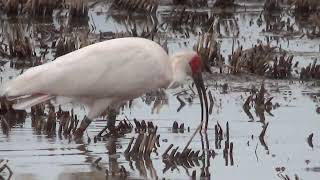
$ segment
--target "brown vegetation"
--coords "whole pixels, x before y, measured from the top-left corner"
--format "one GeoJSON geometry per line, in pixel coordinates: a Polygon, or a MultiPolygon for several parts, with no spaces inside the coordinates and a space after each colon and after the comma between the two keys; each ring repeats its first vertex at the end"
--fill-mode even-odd
{"type": "Polygon", "coordinates": [[[29,0],[25,3],[24,7],[24,11],[28,13],[29,15],[38,17],[47,16],[51,17],[55,8],[57,8],[62,5],[62,0],[29,0]]]}
{"type": "Polygon", "coordinates": [[[173,0],[173,4],[176,5],[185,5],[193,7],[203,7],[208,6],[208,0],[173,0]]]}
{"type": "Polygon", "coordinates": [[[52,14],[55,8],[57,8],[62,5],[62,0],[9,0],[4,3],[4,11],[9,15],[17,15],[21,14],[25,12],[32,16],[42,17],[45,16],[52,16],[52,14]]]}
{"type": "Polygon", "coordinates": [[[7,35],[9,48],[10,56],[13,57],[17,57],[22,59],[25,58],[29,58],[33,56],[34,54],[34,50],[31,43],[30,37],[26,36],[24,29],[26,28],[22,24],[18,22],[19,23],[8,25],[8,30],[7,35]]]}
{"type": "Polygon", "coordinates": [[[4,134],[8,134],[12,127],[14,127],[18,125],[22,125],[25,121],[27,115],[26,111],[22,110],[14,110],[12,107],[12,103],[9,102],[3,98],[0,98],[0,115],[1,127],[4,134]]]}
{"type": "Polygon", "coordinates": [[[294,55],[286,56],[286,53],[283,53],[279,58],[277,57],[274,58],[272,67],[269,70],[269,72],[268,76],[276,79],[280,79],[289,78],[291,77],[292,67],[293,63],[292,63],[294,55]]]}
{"type": "Polygon", "coordinates": [[[85,30],[81,31],[79,31],[74,33],[68,34],[62,34],[56,43],[56,51],[55,56],[56,58],[63,55],[89,45],[91,44],[88,38],[88,32],[85,30]]]}
{"type": "Polygon", "coordinates": [[[88,2],[87,0],[71,0],[69,3],[70,10],[69,14],[69,18],[72,23],[85,24],[87,23],[89,17],[88,16],[88,9],[89,11],[88,2]]]}
{"type": "Polygon", "coordinates": [[[231,72],[232,74],[236,74],[241,72],[254,73],[252,74],[264,75],[270,67],[270,63],[273,59],[276,47],[271,47],[269,44],[265,45],[259,44],[257,45],[256,45],[252,48],[244,50],[242,47],[238,48],[229,58],[229,62],[231,66],[231,72]]]}
{"type": "Polygon", "coordinates": [[[308,38],[312,38],[311,39],[315,38],[319,38],[320,36],[320,14],[313,14],[309,17],[308,22],[310,22],[311,27],[311,31],[308,31],[307,34],[308,38]]]}
{"type": "Polygon", "coordinates": [[[209,28],[214,24],[215,18],[213,14],[208,14],[207,12],[201,11],[191,11],[186,9],[188,8],[184,7],[180,7],[178,8],[172,9],[170,14],[166,17],[164,18],[166,22],[166,23],[172,30],[177,31],[181,33],[186,33],[186,34],[187,38],[189,36],[187,33],[192,32],[193,34],[197,34],[196,27],[200,27],[204,30],[203,31],[207,32],[209,28]],[[187,32],[182,32],[185,30],[187,32]]]}
{"type": "Polygon", "coordinates": [[[225,8],[226,7],[231,7],[235,5],[235,0],[216,0],[214,4],[214,6],[219,7],[225,8]]]}
{"type": "Polygon", "coordinates": [[[280,3],[280,0],[266,0],[264,6],[264,11],[269,13],[282,10],[280,3]]]}
{"type": "Polygon", "coordinates": [[[295,13],[306,15],[310,14],[311,13],[316,11],[320,6],[320,1],[316,0],[295,0],[294,3],[294,9],[295,13]]]}
{"type": "Polygon", "coordinates": [[[156,151],[158,145],[158,147],[160,147],[159,143],[159,139],[160,135],[156,135],[158,127],[154,127],[152,128],[148,128],[148,133],[147,133],[144,131],[140,131],[140,132],[134,144],[133,143],[134,138],[132,138],[126,150],[125,151],[126,158],[140,159],[143,158],[150,158],[151,152],[156,151]]]}
{"type": "Polygon", "coordinates": [[[5,2],[3,2],[4,6],[4,8],[3,6],[5,12],[9,15],[16,15],[22,11],[22,7],[23,5],[26,1],[27,0],[20,1],[22,0],[9,0],[5,2]]]}
{"type": "Polygon", "coordinates": [[[113,3],[113,7],[120,9],[122,9],[135,12],[142,12],[155,13],[158,7],[158,0],[114,0],[113,3]]]}
{"type": "Polygon", "coordinates": [[[222,73],[222,69],[224,64],[224,59],[220,53],[220,45],[216,40],[215,36],[211,34],[205,34],[201,36],[200,36],[198,40],[196,45],[194,46],[194,50],[198,52],[204,62],[205,69],[210,72],[210,68],[211,66],[215,66],[219,68],[220,69],[220,73],[222,73]]]}
{"type": "Polygon", "coordinates": [[[319,81],[320,77],[320,66],[318,63],[317,65],[317,60],[314,60],[314,62],[309,64],[307,67],[303,67],[301,70],[300,75],[300,79],[303,80],[318,79],[319,81]]]}

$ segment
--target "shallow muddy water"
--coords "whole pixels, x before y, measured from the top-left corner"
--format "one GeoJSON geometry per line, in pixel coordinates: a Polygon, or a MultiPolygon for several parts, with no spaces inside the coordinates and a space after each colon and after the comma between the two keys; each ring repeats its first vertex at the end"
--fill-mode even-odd
{"type": "MultiPolygon", "coordinates": [[[[267,83],[270,96],[274,97],[273,101],[281,106],[271,111],[272,115],[265,113],[265,122],[270,122],[265,137],[265,146],[259,139],[259,135],[262,129],[262,123],[260,117],[251,109],[254,120],[250,119],[243,111],[242,106],[247,95],[246,88],[255,85],[259,86],[260,82],[233,82],[227,79],[230,88],[226,94],[222,94],[222,89],[211,87],[216,102],[209,123],[209,129],[207,134],[203,133],[203,137],[207,136],[210,149],[214,149],[217,154],[214,158],[210,158],[210,164],[209,168],[212,178],[267,179],[281,179],[279,174],[286,175],[292,178],[296,175],[302,179],[317,179],[320,165],[318,155],[320,150],[319,135],[319,114],[315,113],[319,104],[318,88],[308,88],[303,84],[296,82],[289,84],[285,82],[271,81],[267,83]],[[223,149],[216,149],[213,127],[218,120],[224,130],[227,120],[230,126],[230,141],[234,143],[233,164],[226,164],[223,154],[223,149]],[[308,144],[307,137],[314,132],[313,147],[308,144]]],[[[30,119],[28,117],[25,123],[13,128],[8,135],[0,135],[1,144],[0,155],[10,160],[10,166],[14,172],[14,179],[87,179],[87,177],[101,179],[105,177],[104,170],[115,171],[122,165],[129,171],[132,178],[154,178],[187,179],[194,169],[198,170],[205,166],[208,166],[208,162],[199,161],[199,165],[186,169],[179,165],[176,169],[170,169],[164,172],[165,166],[161,159],[161,155],[172,142],[175,146],[183,147],[195,129],[198,125],[200,110],[197,100],[191,105],[187,105],[177,113],[180,103],[171,95],[175,92],[167,91],[169,105],[164,105],[160,110],[160,114],[152,113],[152,105],[148,106],[140,100],[135,100],[132,109],[125,109],[119,119],[125,115],[130,119],[135,118],[154,122],[159,128],[161,146],[157,151],[159,155],[152,153],[150,162],[130,162],[126,160],[123,153],[131,137],[137,137],[136,133],[131,133],[119,138],[107,138],[101,141],[88,143],[88,138],[84,137],[83,143],[77,144],[64,137],[49,137],[45,135],[38,135],[31,127],[30,119]],[[173,133],[171,129],[174,120],[180,123],[185,123],[186,129],[190,126],[190,132],[178,133],[173,133]],[[102,156],[100,164],[102,170],[91,165],[93,161],[102,156]]],[[[103,128],[106,122],[98,120],[89,128],[88,132],[91,139],[103,128]]],[[[194,150],[201,150],[201,136],[197,135],[191,145],[194,150]]]]}
{"type": "MultiPolygon", "coordinates": [[[[91,124],[82,142],[75,142],[69,137],[56,135],[50,136],[36,132],[32,126],[30,113],[24,122],[16,124],[8,133],[0,133],[0,159],[9,159],[8,165],[13,172],[12,179],[58,179],[62,180],[77,179],[121,179],[119,172],[122,165],[126,170],[130,179],[190,179],[194,169],[198,180],[203,169],[208,169],[211,179],[296,179],[315,180],[319,178],[320,172],[320,111],[320,87],[317,81],[302,82],[297,80],[298,75],[293,73],[294,78],[289,80],[265,80],[266,98],[273,97],[272,102],[273,106],[270,112],[257,112],[252,104],[250,109],[251,117],[245,111],[243,107],[253,87],[260,89],[263,78],[252,75],[246,75],[238,76],[214,73],[206,76],[205,84],[212,94],[214,102],[210,115],[208,132],[196,135],[189,147],[196,151],[207,152],[212,150],[216,153],[215,157],[207,157],[189,162],[187,166],[178,162],[173,166],[169,167],[163,159],[162,155],[171,143],[181,151],[193,133],[200,123],[200,101],[188,85],[177,89],[165,91],[165,99],[159,103],[154,96],[144,96],[133,101],[132,106],[123,109],[117,119],[127,119],[133,124],[133,118],[140,120],[151,121],[158,126],[159,142],[161,146],[157,148],[156,153],[152,151],[150,159],[129,159],[125,157],[124,152],[132,137],[136,138],[139,134],[133,132],[126,134],[122,137],[108,137],[94,142],[94,137],[106,124],[105,120],[98,119],[91,124]],[[233,156],[225,158],[224,153],[226,137],[226,122],[229,122],[229,141],[233,143],[233,156]],[[218,121],[224,131],[223,139],[217,144],[215,134],[215,126],[218,121]],[[186,124],[184,132],[172,132],[173,121],[186,124]],[[261,131],[268,122],[264,139],[259,138],[261,131]],[[177,95],[186,103],[183,108],[177,99],[177,95]],[[94,161],[101,157],[98,167],[94,165],[94,161]],[[314,135],[310,142],[310,134],[314,135]],[[105,174],[107,168],[109,176],[105,174]]],[[[206,12],[221,20],[221,34],[216,38],[221,44],[221,53],[225,58],[232,53],[233,45],[237,48],[239,44],[246,48],[250,48],[259,41],[265,42],[270,41],[272,45],[278,46],[294,56],[294,61],[300,61],[297,70],[320,57],[320,39],[311,39],[302,35],[309,29],[296,22],[294,26],[296,31],[295,35],[284,36],[279,32],[266,32],[265,17],[261,16],[264,1],[237,1],[240,6],[232,10],[226,15],[208,7],[195,8],[200,13],[206,12]],[[258,26],[260,18],[263,22],[258,26]]],[[[110,8],[110,3],[102,1],[90,1],[89,18],[89,39],[94,42],[99,40],[102,32],[106,34],[119,33],[125,33],[127,26],[133,21],[117,11],[110,8]]],[[[186,33],[188,26],[183,24],[180,31],[174,30],[168,24],[168,29],[160,29],[161,34],[160,43],[167,43],[168,52],[171,54],[182,49],[192,49],[198,38],[197,33],[202,32],[201,25],[194,27],[195,33],[191,32],[186,33]]],[[[153,21],[166,22],[171,11],[171,1],[163,1],[159,6],[155,17],[141,15],[133,16],[133,20],[137,23],[138,31],[147,26],[152,27],[153,21]]],[[[21,68],[11,68],[9,58],[0,56],[0,62],[5,62],[0,68],[1,83],[5,82],[9,79],[21,73],[21,68]]],[[[30,28],[26,31],[32,35],[37,52],[41,52],[40,43],[32,32],[37,25],[50,26],[59,29],[64,20],[55,17],[52,22],[28,22],[30,28]]],[[[291,19],[292,23],[296,19],[284,9],[281,13],[281,19],[291,19]]],[[[42,62],[53,60],[55,49],[48,48],[49,53],[42,62]]],[[[3,14],[0,18],[0,25],[12,23],[10,19],[3,14]]],[[[86,112],[79,106],[75,111],[80,120],[86,112]]],[[[0,175],[6,179],[9,172],[3,171],[0,175]]],[[[62,110],[70,110],[71,106],[65,105],[62,110]]],[[[46,43],[52,43],[52,39],[48,38],[46,43]]]]}

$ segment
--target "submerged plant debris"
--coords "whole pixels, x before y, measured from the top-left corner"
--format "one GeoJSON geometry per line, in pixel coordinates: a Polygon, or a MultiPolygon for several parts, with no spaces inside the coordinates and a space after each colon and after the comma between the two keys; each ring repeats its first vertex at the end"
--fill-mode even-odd
{"type": "Polygon", "coordinates": [[[199,130],[200,119],[199,114],[200,104],[194,84],[187,84],[176,89],[153,91],[122,105],[114,129],[108,129],[107,120],[114,115],[109,113],[95,120],[80,140],[73,140],[72,135],[85,113],[84,107],[68,103],[60,106],[51,101],[43,103],[26,110],[15,110],[10,102],[0,96],[0,179],[183,179],[267,179],[318,179],[320,166],[320,120],[320,85],[320,1],[316,0],[121,0],[117,1],[83,0],[0,0],[0,86],[32,67],[52,61],[61,56],[94,43],[115,38],[128,37],[140,37],[147,38],[159,43],[170,55],[183,50],[195,50],[201,56],[205,70],[204,77],[209,103],[209,121],[207,134],[199,130]]]}

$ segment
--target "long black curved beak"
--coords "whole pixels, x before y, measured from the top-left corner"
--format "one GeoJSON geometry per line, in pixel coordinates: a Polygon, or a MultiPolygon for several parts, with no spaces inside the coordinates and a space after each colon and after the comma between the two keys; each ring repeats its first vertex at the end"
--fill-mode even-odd
{"type": "Polygon", "coordinates": [[[202,130],[204,115],[204,107],[202,106],[205,106],[206,119],[205,126],[205,130],[207,130],[208,125],[209,111],[208,106],[208,102],[207,98],[206,91],[203,80],[201,72],[197,73],[194,73],[192,77],[196,86],[199,96],[201,107],[201,128],[202,130]]]}

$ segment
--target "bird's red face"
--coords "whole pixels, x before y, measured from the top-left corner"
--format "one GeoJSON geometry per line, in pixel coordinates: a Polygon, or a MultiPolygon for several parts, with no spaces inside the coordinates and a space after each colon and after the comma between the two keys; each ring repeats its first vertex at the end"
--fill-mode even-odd
{"type": "Polygon", "coordinates": [[[202,66],[203,68],[201,57],[199,55],[195,55],[191,60],[190,62],[190,66],[193,74],[195,74],[201,72],[202,72],[202,66]]]}
{"type": "Polygon", "coordinates": [[[190,65],[192,72],[192,77],[196,86],[199,96],[201,107],[201,121],[203,124],[204,110],[203,105],[205,105],[206,117],[206,124],[205,129],[207,129],[208,119],[209,112],[208,107],[208,103],[205,86],[204,87],[204,82],[202,76],[203,64],[201,58],[197,53],[196,55],[194,55],[189,64],[191,64],[190,65]]]}

